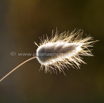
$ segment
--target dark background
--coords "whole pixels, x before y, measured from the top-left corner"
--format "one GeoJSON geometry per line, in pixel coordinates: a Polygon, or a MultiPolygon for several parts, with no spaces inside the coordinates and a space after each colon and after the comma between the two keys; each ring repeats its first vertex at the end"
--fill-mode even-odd
{"type": "Polygon", "coordinates": [[[52,31],[58,27],[59,32],[67,31],[68,30],[72,31],[76,28],[79,29],[83,29],[85,34],[90,34],[96,40],[101,40],[95,44],[93,50],[94,57],[84,57],[84,61],[87,62],[87,65],[82,64],[80,69],[75,69],[71,68],[67,71],[65,69],[66,77],[61,72],[57,75],[53,74],[51,75],[50,73],[46,74],[42,71],[39,72],[40,65],[36,59],[33,60],[24,65],[17,70],[0,83],[0,103],[104,103],[104,60],[103,62],[104,56],[104,0],[0,0],[0,79],[7,73],[20,63],[31,57],[29,56],[11,56],[10,54],[11,52],[22,53],[35,53],[38,46],[34,45],[33,41],[40,42],[39,38],[44,34],[51,35],[52,31]]]}

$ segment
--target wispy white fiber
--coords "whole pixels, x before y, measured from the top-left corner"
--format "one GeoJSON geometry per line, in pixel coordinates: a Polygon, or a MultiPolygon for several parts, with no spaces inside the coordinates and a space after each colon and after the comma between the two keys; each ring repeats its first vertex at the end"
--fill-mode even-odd
{"type": "Polygon", "coordinates": [[[36,51],[37,57],[37,59],[41,65],[41,69],[45,68],[45,72],[52,72],[52,71],[56,73],[57,73],[57,70],[59,70],[59,72],[63,72],[64,74],[64,69],[67,68],[73,67],[80,68],[80,64],[82,63],[86,64],[85,63],[82,58],[82,56],[93,56],[93,54],[92,54],[90,49],[89,48],[89,47],[93,47],[93,44],[98,41],[96,39],[94,42],[93,37],[90,36],[82,37],[83,35],[83,31],[79,30],[77,31],[75,30],[70,33],[69,34],[69,30],[68,32],[64,32],[60,34],[58,34],[57,30],[54,35],[52,33],[52,37],[48,38],[48,36],[46,36],[46,39],[42,38],[40,38],[41,42],[39,45],[36,43],[35,43],[38,47],[36,51]]]}

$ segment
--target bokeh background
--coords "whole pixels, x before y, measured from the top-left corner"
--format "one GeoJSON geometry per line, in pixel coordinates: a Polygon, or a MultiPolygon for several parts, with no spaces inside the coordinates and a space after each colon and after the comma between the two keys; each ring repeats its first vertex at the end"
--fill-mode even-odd
{"type": "Polygon", "coordinates": [[[37,46],[33,44],[35,40],[38,44],[40,42],[39,37],[46,34],[49,36],[51,35],[52,31],[58,28],[59,32],[67,31],[68,30],[72,31],[76,28],[79,29],[83,29],[85,34],[83,35],[90,34],[96,40],[101,40],[95,44],[93,50],[94,57],[84,57],[84,61],[86,61],[87,65],[82,64],[80,70],[71,68],[67,71],[65,69],[66,77],[61,72],[57,75],[53,74],[51,75],[50,73],[46,74],[42,71],[39,72],[40,65],[36,59],[32,60],[21,67],[13,73],[10,76],[0,83],[0,103],[104,103],[104,45],[104,0],[0,0],[0,79],[7,73],[20,63],[32,56],[18,56],[17,53],[35,53],[37,46]],[[15,56],[10,55],[11,52],[16,52],[15,56]]]}

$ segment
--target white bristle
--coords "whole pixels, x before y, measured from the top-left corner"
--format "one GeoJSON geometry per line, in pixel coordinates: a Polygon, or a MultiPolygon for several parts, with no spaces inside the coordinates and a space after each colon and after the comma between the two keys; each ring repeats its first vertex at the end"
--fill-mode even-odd
{"type": "Polygon", "coordinates": [[[87,48],[89,47],[93,47],[92,43],[96,42],[98,41],[93,41],[93,38],[90,36],[88,36],[84,38],[82,38],[83,32],[84,31],[79,30],[77,31],[75,30],[70,33],[69,34],[69,30],[68,32],[64,32],[60,34],[58,34],[57,30],[55,34],[55,35],[50,38],[50,40],[46,35],[46,39],[43,39],[43,41],[41,37],[41,43],[39,44],[37,49],[36,52],[37,59],[41,65],[42,68],[45,67],[45,72],[51,72],[52,70],[57,72],[57,68],[59,71],[60,72],[64,72],[63,69],[68,66],[79,68],[80,68],[80,63],[85,63],[80,56],[92,56],[94,55],[90,52],[92,51],[87,48]]]}

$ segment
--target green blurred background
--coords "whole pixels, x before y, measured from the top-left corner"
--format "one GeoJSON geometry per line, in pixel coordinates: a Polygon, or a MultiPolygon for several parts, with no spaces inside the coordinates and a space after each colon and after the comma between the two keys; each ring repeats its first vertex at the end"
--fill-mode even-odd
{"type": "Polygon", "coordinates": [[[35,46],[33,42],[35,41],[38,43],[40,42],[39,38],[44,34],[51,35],[52,31],[58,27],[59,32],[67,31],[68,30],[72,31],[76,28],[79,29],[83,29],[85,34],[90,34],[96,40],[101,40],[95,44],[93,50],[94,57],[84,57],[84,61],[86,61],[87,65],[82,64],[80,70],[71,68],[67,71],[68,70],[64,70],[67,76],[65,76],[61,73],[57,75],[53,74],[51,75],[50,73],[46,74],[42,71],[39,72],[40,65],[36,59],[29,62],[21,67],[13,73],[10,76],[0,83],[0,103],[104,103],[104,60],[103,62],[104,56],[104,0],[0,0],[0,79],[7,73],[20,63],[31,57],[29,56],[11,56],[10,54],[11,52],[22,53],[35,53],[37,46],[35,46]]]}

